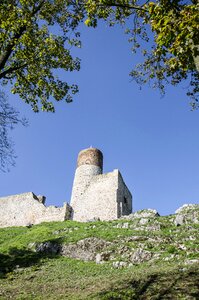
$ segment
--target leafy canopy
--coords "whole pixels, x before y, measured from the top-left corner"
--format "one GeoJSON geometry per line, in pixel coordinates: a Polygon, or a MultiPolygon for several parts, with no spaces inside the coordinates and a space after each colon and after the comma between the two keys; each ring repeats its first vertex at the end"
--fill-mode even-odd
{"type": "Polygon", "coordinates": [[[80,36],[78,26],[83,22],[88,26],[96,27],[99,19],[105,20],[111,27],[118,23],[126,26],[126,31],[129,35],[129,41],[133,43],[132,52],[141,51],[145,60],[136,66],[130,74],[135,81],[141,85],[151,81],[154,88],[158,88],[164,93],[166,83],[176,85],[188,78],[190,84],[186,94],[191,97],[193,109],[198,106],[199,78],[199,5],[196,0],[192,0],[187,3],[183,0],[160,0],[143,2],[138,0],[76,0],[72,1],[62,0],[1,0],[0,7],[0,79],[5,84],[11,81],[13,93],[18,93],[23,100],[31,105],[34,111],[41,109],[47,111],[55,111],[51,98],[58,101],[65,98],[67,102],[72,101],[72,95],[79,91],[77,85],[64,82],[56,76],[56,70],[62,69],[66,71],[78,71],[80,67],[80,59],[72,57],[71,50],[73,46],[81,47],[80,36]]]}
{"type": "Polygon", "coordinates": [[[56,76],[54,71],[60,69],[67,71],[79,70],[80,66],[80,62],[78,58],[73,58],[70,52],[71,45],[81,46],[75,29],[82,18],[81,11],[76,1],[50,0],[1,0],[0,6],[0,79],[3,79],[4,85],[10,81],[13,84],[12,93],[18,93],[20,97],[32,106],[33,110],[37,112],[41,101],[42,110],[50,111],[54,111],[53,103],[48,100],[51,96],[58,101],[64,98],[69,102],[71,101],[71,94],[75,94],[78,90],[76,85],[71,85],[61,80],[56,76]],[[58,34],[53,33],[53,26],[57,26],[56,30],[58,34]]]}
{"type": "Polygon", "coordinates": [[[197,0],[188,1],[188,3],[183,0],[158,0],[154,1],[120,0],[113,1],[107,0],[96,0],[98,1],[88,0],[86,4],[88,14],[88,18],[85,22],[86,25],[95,27],[99,18],[106,20],[112,26],[118,23],[131,25],[125,30],[130,36],[129,41],[133,43],[132,52],[140,50],[144,56],[144,61],[135,67],[130,74],[135,81],[141,85],[148,82],[152,83],[153,88],[159,88],[163,94],[165,91],[165,84],[171,84],[175,86],[186,79],[189,79],[189,87],[186,94],[191,97],[191,104],[193,108],[198,107],[199,79],[199,4],[197,0]],[[151,38],[151,31],[154,33],[151,38]],[[149,39],[151,48],[148,45],[149,39]],[[147,46],[143,44],[147,41],[147,46]]]}

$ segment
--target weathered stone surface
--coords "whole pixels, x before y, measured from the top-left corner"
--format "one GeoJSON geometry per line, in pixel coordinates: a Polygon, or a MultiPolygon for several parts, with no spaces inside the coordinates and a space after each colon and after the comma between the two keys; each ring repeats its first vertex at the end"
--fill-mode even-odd
{"type": "Polygon", "coordinates": [[[77,167],[75,174],[71,199],[71,205],[73,208],[73,220],[86,222],[86,221],[98,218],[101,220],[112,220],[116,219],[122,215],[126,215],[132,212],[132,197],[122,178],[122,177],[118,170],[106,174],[102,174],[103,164],[102,166],[103,158],[101,151],[95,148],[84,149],[79,153],[77,167]]]}
{"type": "Polygon", "coordinates": [[[176,210],[176,215],[174,219],[174,223],[177,227],[178,226],[189,223],[195,223],[195,224],[199,223],[199,204],[184,204],[184,205],[176,210]]]}
{"type": "Polygon", "coordinates": [[[99,252],[96,256],[95,260],[97,264],[98,264],[102,263],[103,259],[101,254],[99,252]]]}
{"type": "Polygon", "coordinates": [[[145,261],[147,261],[151,259],[152,257],[152,253],[148,251],[144,250],[140,248],[141,249],[137,249],[132,255],[130,259],[130,261],[134,264],[139,264],[145,261]]]}
{"type": "Polygon", "coordinates": [[[134,213],[132,213],[126,216],[123,216],[120,218],[129,220],[142,219],[139,221],[143,224],[147,223],[151,218],[159,217],[160,216],[158,212],[154,209],[142,209],[144,210],[140,210],[134,213]]]}
{"type": "Polygon", "coordinates": [[[191,259],[193,260],[189,259],[191,260],[185,260],[185,264],[188,265],[195,264],[199,264],[199,259],[191,259]]]}
{"type": "Polygon", "coordinates": [[[161,228],[160,224],[152,224],[148,225],[147,226],[145,225],[141,225],[139,228],[139,226],[135,228],[134,229],[134,230],[138,230],[153,231],[159,231],[161,228]]]}
{"type": "Polygon", "coordinates": [[[99,166],[101,169],[102,171],[103,167],[103,156],[102,152],[98,149],[94,148],[90,148],[83,150],[79,153],[77,161],[77,167],[81,166],[82,165],[92,165],[99,166]]]}
{"type": "Polygon", "coordinates": [[[127,262],[119,261],[114,261],[116,262],[112,262],[114,263],[112,264],[114,268],[116,268],[117,269],[126,267],[128,264],[127,262]]]}
{"type": "Polygon", "coordinates": [[[199,210],[199,204],[185,204],[179,208],[175,211],[176,214],[187,213],[185,214],[190,213],[194,211],[199,210]]]}
{"type": "Polygon", "coordinates": [[[127,242],[142,241],[148,240],[148,237],[144,236],[133,236],[125,238],[126,243],[127,242]]]}
{"type": "Polygon", "coordinates": [[[134,213],[134,218],[152,218],[160,216],[158,212],[156,211],[158,210],[152,209],[143,209],[145,210],[141,210],[134,213]]]}
{"type": "Polygon", "coordinates": [[[113,227],[120,228],[129,228],[129,223],[127,222],[125,223],[119,223],[115,226],[113,227]]]}
{"type": "Polygon", "coordinates": [[[0,198],[0,227],[21,226],[30,226],[33,224],[38,224],[44,222],[59,221],[63,221],[70,218],[71,208],[68,204],[64,204],[64,206],[59,208],[54,206],[47,207],[38,199],[36,195],[31,192],[27,193],[0,198]]]}
{"type": "Polygon", "coordinates": [[[148,223],[149,221],[149,219],[147,218],[141,218],[139,222],[140,225],[144,225],[148,223]]]}
{"type": "Polygon", "coordinates": [[[45,204],[46,198],[46,197],[42,195],[38,195],[37,198],[40,203],[45,204]]]}
{"type": "Polygon", "coordinates": [[[104,240],[93,237],[91,238],[87,238],[79,241],[75,244],[73,244],[63,245],[61,250],[60,253],[61,255],[73,258],[80,259],[85,261],[96,260],[96,254],[101,251],[106,247],[111,244],[111,243],[104,240]]]}
{"type": "Polygon", "coordinates": [[[183,225],[185,223],[185,219],[184,215],[177,215],[174,221],[174,223],[176,226],[183,225]]]}
{"type": "Polygon", "coordinates": [[[115,170],[109,173],[103,174],[101,169],[99,166],[87,164],[81,164],[76,170],[73,186],[71,201],[71,205],[73,208],[73,220],[84,222],[97,218],[101,220],[112,220],[116,219],[122,215],[126,215],[132,212],[132,198],[131,194],[125,184],[119,171],[115,170]]]}
{"type": "MultiPolygon", "coordinates": [[[[194,264],[198,262],[197,257],[197,227],[193,223],[191,227],[188,222],[184,228],[179,227],[173,228],[174,214],[167,217],[151,218],[149,223],[143,224],[139,224],[140,218],[128,222],[120,220],[106,223],[86,224],[83,226],[86,233],[95,228],[100,231],[104,232],[104,230],[110,231],[114,228],[113,232],[116,233],[115,238],[109,242],[99,238],[93,237],[86,238],[75,243],[64,245],[56,245],[52,242],[46,242],[34,245],[33,246],[29,245],[31,249],[33,248],[42,253],[53,254],[58,254],[86,261],[94,261],[98,264],[107,264],[115,268],[121,268],[128,267],[149,261],[149,266],[153,263],[161,260],[170,262],[171,261],[180,261],[186,264],[194,264]],[[136,234],[134,230],[131,230],[131,225],[135,223],[139,230],[144,230],[136,234]],[[161,232],[154,233],[153,230],[160,230],[161,232]],[[118,233],[115,228],[119,228],[118,233]],[[125,234],[130,234],[130,236],[125,236],[125,234]]],[[[82,225],[78,228],[73,226],[66,228],[62,228],[54,233],[65,237],[76,230],[82,230],[82,225]]],[[[192,208],[191,212],[197,211],[197,207],[192,208]]],[[[182,216],[186,218],[186,213],[182,216]]],[[[95,234],[96,230],[92,233],[95,234]]]]}
{"type": "Polygon", "coordinates": [[[106,252],[98,253],[97,254],[95,260],[97,264],[99,264],[109,260],[111,256],[111,253],[113,252],[109,251],[104,251],[106,252]]]}
{"type": "Polygon", "coordinates": [[[106,174],[102,174],[103,164],[103,155],[101,151],[95,148],[90,148],[81,151],[78,156],[77,169],[75,175],[71,199],[71,206],[65,204],[61,209],[54,206],[44,207],[45,197],[41,195],[37,196],[32,193],[27,193],[0,198],[0,227],[17,226],[32,226],[32,224],[38,224],[42,222],[59,221],[70,219],[83,222],[101,220],[112,220],[116,219],[122,215],[128,215],[132,210],[132,195],[126,186],[118,169],[106,174]]]}
{"type": "Polygon", "coordinates": [[[32,247],[34,247],[36,252],[46,254],[55,254],[59,253],[60,249],[61,246],[59,244],[48,241],[47,242],[36,244],[32,247]]]}

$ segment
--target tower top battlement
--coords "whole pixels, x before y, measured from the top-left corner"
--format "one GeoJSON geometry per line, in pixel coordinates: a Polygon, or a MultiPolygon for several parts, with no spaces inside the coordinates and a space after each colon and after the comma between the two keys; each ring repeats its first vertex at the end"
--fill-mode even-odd
{"type": "Polygon", "coordinates": [[[103,167],[103,155],[101,151],[99,149],[95,148],[88,148],[79,152],[78,158],[77,161],[77,168],[82,165],[92,165],[97,166],[101,168],[102,171],[103,167]]]}

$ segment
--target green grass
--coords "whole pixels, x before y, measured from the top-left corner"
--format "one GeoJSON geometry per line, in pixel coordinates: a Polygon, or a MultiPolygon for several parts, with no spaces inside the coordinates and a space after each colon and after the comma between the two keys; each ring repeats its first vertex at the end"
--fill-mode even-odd
{"type": "Polygon", "coordinates": [[[198,225],[174,227],[169,218],[159,216],[156,220],[161,224],[161,231],[134,230],[135,221],[120,220],[111,222],[100,222],[80,223],[72,221],[45,223],[28,228],[24,227],[6,228],[0,229],[0,299],[4,300],[11,299],[23,300],[30,299],[67,299],[72,300],[85,299],[89,300],[96,299],[110,300],[165,299],[196,299],[199,292],[198,265],[186,265],[186,260],[198,258],[197,250],[198,240],[196,241],[198,225]],[[150,251],[154,254],[160,253],[160,257],[154,260],[124,268],[118,269],[113,268],[112,261],[97,265],[94,261],[86,262],[56,255],[36,253],[30,244],[50,241],[60,244],[74,243],[88,237],[97,237],[112,242],[108,249],[113,251],[114,260],[124,261],[128,259],[119,254],[118,250],[121,246],[126,246],[133,251],[140,248],[150,251]],[[133,227],[129,228],[116,228],[117,224],[127,222],[133,227]],[[137,241],[128,241],[128,237],[136,236],[145,237],[137,241]],[[186,246],[187,250],[179,249],[181,244],[186,246]]]}
{"type": "Polygon", "coordinates": [[[113,269],[108,265],[97,265],[93,262],[84,262],[61,257],[56,258],[46,258],[41,260],[35,264],[26,268],[17,269],[7,274],[6,278],[1,279],[0,284],[0,299],[87,299],[181,299],[195,299],[199,291],[198,286],[198,271],[196,267],[183,268],[175,264],[170,264],[151,266],[149,270],[145,265],[123,269],[113,269]],[[163,296],[164,294],[166,298],[159,298],[163,296]],[[187,295],[193,298],[186,298],[187,295]]]}

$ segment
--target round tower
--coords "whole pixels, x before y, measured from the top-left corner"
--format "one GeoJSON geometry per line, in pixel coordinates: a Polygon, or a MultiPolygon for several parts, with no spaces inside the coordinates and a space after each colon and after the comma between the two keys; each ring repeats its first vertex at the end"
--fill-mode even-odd
{"type": "Polygon", "coordinates": [[[73,186],[72,190],[71,203],[70,203],[73,208],[74,212],[73,219],[77,219],[77,217],[78,213],[85,209],[84,208],[83,199],[85,190],[87,189],[90,183],[90,182],[94,176],[102,174],[103,166],[103,156],[102,152],[98,149],[94,148],[89,148],[81,151],[79,153],[77,161],[77,166],[74,179],[73,186]]]}
{"type": "Polygon", "coordinates": [[[95,148],[90,148],[80,151],[80,152],[78,156],[77,164],[77,168],[83,165],[97,166],[98,167],[101,169],[101,173],[102,173],[103,165],[103,155],[101,151],[99,149],[95,148]]]}

